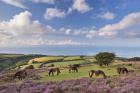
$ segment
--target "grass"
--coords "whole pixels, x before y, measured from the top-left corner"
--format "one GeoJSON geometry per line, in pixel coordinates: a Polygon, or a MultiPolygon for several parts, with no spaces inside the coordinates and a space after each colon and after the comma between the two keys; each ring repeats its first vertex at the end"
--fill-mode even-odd
{"type": "MultiPolygon", "coordinates": [[[[54,76],[50,76],[49,78],[48,73],[47,71],[42,73],[40,73],[41,78],[42,76],[41,80],[38,80],[42,82],[47,81],[56,81],[65,80],[72,79],[76,79],[84,77],[89,77],[88,72],[91,70],[102,70],[107,74],[105,75],[110,76],[117,75],[116,68],[119,66],[123,66],[128,68],[129,69],[134,69],[133,66],[130,66],[126,65],[131,63],[123,62],[115,62],[109,66],[107,67],[101,67],[96,64],[94,62],[95,59],[91,57],[85,57],[84,60],[79,58],[81,57],[79,56],[74,56],[76,57],[71,56],[70,57],[66,57],[65,60],[67,60],[67,61],[57,62],[47,63],[46,66],[48,66],[52,64],[54,64],[56,68],[57,67],[66,67],[71,64],[82,64],[86,63],[86,60],[88,60],[88,61],[93,63],[91,66],[80,67],[79,70],[79,72],[77,73],[70,73],[69,74],[68,69],[64,68],[65,69],[61,70],[61,74],[57,76],[58,75],[54,76]],[[72,61],[68,61],[68,60],[72,59],[72,61]]],[[[61,58],[63,57],[42,57],[40,58],[34,58],[36,59],[40,62],[46,61],[48,60],[52,60],[61,58]]],[[[38,68],[41,63],[36,63],[38,64],[31,64],[35,66],[35,68],[38,68]]],[[[29,65],[24,65],[23,68],[24,68],[29,65]]]]}
{"type": "MultiPolygon", "coordinates": [[[[40,74],[42,78],[41,78],[40,82],[49,81],[59,81],[63,80],[76,79],[84,77],[89,77],[88,71],[89,72],[91,70],[103,70],[106,74],[108,76],[118,75],[116,71],[117,64],[116,66],[114,65],[112,65],[108,67],[101,67],[95,64],[91,66],[82,67],[80,68],[78,73],[74,72],[76,73],[70,73],[69,74],[68,69],[61,70],[61,71],[60,75],[56,76],[58,75],[54,76],[50,76],[50,78],[47,74],[47,71],[43,73],[40,74]]],[[[133,67],[125,65],[123,65],[129,69],[133,69],[133,67]]],[[[94,77],[97,78],[98,78],[98,77],[94,77]]],[[[102,76],[98,76],[100,77],[102,76]]]]}
{"type": "MultiPolygon", "coordinates": [[[[131,63],[129,62],[130,63],[126,62],[123,62],[119,61],[119,62],[117,61],[110,65],[111,66],[105,67],[101,67],[94,63],[95,60],[93,56],[88,56],[82,57],[85,59],[81,59],[80,56],[71,56],[65,57],[61,56],[63,57],[49,56],[45,56],[47,57],[42,57],[31,59],[29,62],[33,60],[37,61],[39,62],[31,65],[34,65],[36,69],[37,68],[38,68],[42,62],[44,62],[47,64],[44,65],[48,66],[52,64],[54,64],[56,68],[57,67],[66,67],[71,64],[86,64],[90,62],[93,64],[89,66],[80,67],[79,70],[79,72],[77,73],[69,73],[67,68],[62,69],[60,75],[50,76],[49,78],[48,73],[47,71],[42,73],[40,73],[38,74],[42,77],[40,81],[39,79],[39,82],[54,81],[59,81],[63,80],[76,79],[84,77],[89,77],[89,73],[87,73],[91,70],[103,70],[106,74],[108,76],[118,75],[116,71],[116,68],[119,66],[123,66],[128,68],[129,69],[134,69],[133,66],[130,66],[126,65],[131,63]],[[54,60],[61,59],[64,58],[64,61],[58,62],[60,61],[56,62],[56,61],[51,63],[47,63],[48,59],[49,60],[54,60]]],[[[30,66],[28,65],[23,65],[22,68],[23,70],[26,66],[30,66]]],[[[98,78],[97,76],[96,78],[98,78]]]]}
{"type": "Polygon", "coordinates": [[[64,61],[73,60],[81,60],[80,56],[71,56],[64,58],[64,61]]]}
{"type": "MultiPolygon", "coordinates": [[[[84,63],[84,60],[80,60],[76,61],[70,61],[58,62],[53,63],[55,66],[59,67],[63,67],[67,66],[71,64],[80,64],[84,63]]],[[[46,66],[51,65],[49,64],[53,64],[52,63],[48,63],[47,65],[46,63],[46,66]]]]}
{"type": "MultiPolygon", "coordinates": [[[[52,64],[53,64],[57,67],[65,67],[71,64],[83,64],[87,62],[84,60],[78,60],[76,61],[69,61],[55,62],[47,63],[44,65],[48,66],[52,64]]],[[[42,64],[40,63],[37,63],[33,64],[32,65],[35,65],[33,66],[36,68],[37,68],[42,64]]],[[[22,68],[25,68],[27,66],[31,65],[32,64],[30,64],[26,65],[23,65],[22,68]]]]}
{"type": "Polygon", "coordinates": [[[28,63],[28,64],[32,64],[32,62],[33,60],[39,62],[39,63],[42,62],[46,62],[52,60],[58,60],[64,58],[62,57],[57,57],[53,56],[50,56],[46,57],[42,57],[31,59],[28,63]]]}

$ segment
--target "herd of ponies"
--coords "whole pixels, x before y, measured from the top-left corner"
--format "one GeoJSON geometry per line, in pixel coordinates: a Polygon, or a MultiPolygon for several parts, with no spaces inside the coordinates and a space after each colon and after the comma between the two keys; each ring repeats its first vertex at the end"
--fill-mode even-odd
{"type": "MultiPolygon", "coordinates": [[[[16,78],[20,80],[24,79],[28,76],[27,72],[28,74],[28,69],[35,69],[33,65],[30,65],[28,66],[22,70],[17,71],[13,76],[14,81],[16,78]]],[[[58,75],[62,72],[61,71],[59,67],[55,67],[52,63],[52,65],[48,67],[47,72],[48,72],[48,76],[54,76],[56,72],[56,75],[58,75]]],[[[88,73],[90,78],[92,78],[94,76],[98,76],[102,75],[104,77],[102,78],[107,78],[107,76],[103,70],[89,70],[91,71],[87,72],[88,73]]],[[[77,74],[79,70],[80,64],[75,64],[71,65],[68,65],[68,72],[71,73],[76,72],[77,74]]],[[[130,71],[125,67],[119,67],[116,69],[118,74],[126,74],[130,71]]]]}

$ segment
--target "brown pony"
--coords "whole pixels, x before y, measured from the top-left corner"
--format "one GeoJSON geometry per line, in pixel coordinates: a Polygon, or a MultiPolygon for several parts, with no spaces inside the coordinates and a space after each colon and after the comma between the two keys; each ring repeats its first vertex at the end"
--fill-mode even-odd
{"type": "Polygon", "coordinates": [[[127,74],[129,72],[127,68],[123,67],[118,67],[117,70],[118,74],[127,74]]]}
{"type": "Polygon", "coordinates": [[[71,71],[76,72],[78,72],[78,67],[80,66],[74,65],[69,65],[69,73],[71,73],[71,71]]]}
{"type": "Polygon", "coordinates": [[[97,76],[101,75],[105,78],[107,78],[107,77],[103,71],[101,70],[96,70],[98,71],[92,70],[89,71],[89,75],[90,79],[93,75],[97,76]]]}
{"type": "Polygon", "coordinates": [[[52,76],[50,75],[54,76],[54,72],[57,72],[57,76],[58,75],[61,73],[59,68],[55,67],[51,67],[53,68],[49,68],[48,71],[49,76],[52,76]]]}
{"type": "Polygon", "coordinates": [[[17,72],[14,74],[13,80],[14,79],[18,78],[20,80],[25,79],[27,77],[27,73],[26,70],[22,70],[17,72]]]}

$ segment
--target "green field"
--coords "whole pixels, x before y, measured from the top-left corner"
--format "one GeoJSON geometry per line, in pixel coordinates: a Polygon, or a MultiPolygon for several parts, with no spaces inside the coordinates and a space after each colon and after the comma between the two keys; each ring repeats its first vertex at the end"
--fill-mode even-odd
{"type": "MultiPolygon", "coordinates": [[[[24,61],[23,62],[23,58],[22,60],[21,62],[17,62],[16,64],[21,64],[21,68],[19,69],[24,69],[26,67],[30,65],[35,65],[33,66],[37,69],[43,62],[45,64],[46,68],[52,64],[54,64],[55,67],[59,67],[61,70],[61,71],[60,75],[56,76],[58,75],[52,76],[48,76],[48,73],[46,69],[46,71],[41,73],[36,73],[41,76],[41,79],[36,81],[44,82],[47,81],[58,81],[72,79],[76,79],[84,77],[89,77],[89,73],[87,73],[91,70],[103,70],[107,76],[109,76],[118,75],[116,71],[116,68],[119,66],[127,67],[129,70],[133,70],[134,69],[133,66],[128,66],[129,63],[127,62],[122,62],[119,58],[119,60],[116,59],[114,63],[110,64],[109,66],[105,66],[101,67],[97,64],[96,65],[96,61],[94,57],[95,56],[82,56],[84,57],[78,56],[45,56],[41,57],[37,57],[31,58],[27,57],[29,59],[24,61]],[[68,65],[70,65],[71,64],[81,64],[81,68],[80,66],[79,71],[78,73],[74,72],[73,73],[69,73],[68,65]],[[36,63],[32,63],[33,59],[35,62],[36,63]],[[25,62],[24,63],[24,64],[21,63],[25,62]]],[[[17,57],[17,58],[22,56],[24,55],[4,55],[2,56],[8,57],[9,57],[9,56],[14,58],[17,57]]],[[[103,77],[101,76],[97,77],[94,78],[96,78],[103,77]]],[[[24,57],[22,57],[26,59],[25,56],[26,58],[25,54],[24,57]]]]}
{"type": "MultiPolygon", "coordinates": [[[[130,70],[131,70],[135,69],[131,66],[128,66],[128,64],[124,64],[120,62],[116,62],[112,64],[109,66],[105,66],[101,67],[94,62],[95,61],[94,57],[84,57],[84,59],[80,59],[82,58],[79,56],[74,57],[70,56],[72,57],[66,57],[65,56],[64,61],[52,62],[47,63],[48,58],[50,60],[52,60],[53,59],[54,61],[55,57],[45,57],[38,58],[36,59],[40,62],[39,63],[31,64],[35,66],[35,68],[38,68],[41,63],[44,62],[45,62],[45,65],[48,66],[52,64],[56,65],[55,66],[55,67],[59,67],[61,68],[61,72],[60,75],[56,76],[58,75],[52,76],[48,76],[48,72],[47,71],[42,73],[39,73],[40,77],[41,75],[41,80],[38,80],[42,82],[47,81],[56,81],[63,80],[72,79],[76,79],[84,77],[89,77],[89,73],[87,73],[91,70],[103,70],[106,74],[108,76],[118,75],[116,71],[116,69],[118,66],[122,66],[126,67],[130,70]],[[69,69],[65,67],[69,67],[67,66],[71,64],[84,64],[83,66],[79,68],[79,72],[78,73],[74,72],[75,73],[69,73],[68,69],[69,71],[69,69]],[[88,59],[88,63],[87,61],[88,59]]],[[[21,68],[26,68],[24,67],[28,66],[30,65],[25,65],[21,68]]],[[[61,58],[63,57],[56,57],[57,58],[56,59],[61,58]]],[[[100,75],[99,77],[101,77],[100,75]]],[[[96,78],[98,78],[97,76],[96,78]]]]}
{"type": "MultiPolygon", "coordinates": [[[[79,71],[77,74],[76,72],[70,73],[69,74],[68,69],[65,69],[61,70],[61,74],[57,76],[58,75],[54,76],[48,76],[47,71],[45,72],[40,74],[41,76],[42,77],[40,81],[44,82],[45,81],[52,81],[65,80],[72,79],[76,79],[84,77],[89,77],[88,71],[89,72],[91,70],[103,70],[106,74],[108,76],[118,75],[116,71],[116,69],[117,65],[112,65],[108,67],[101,67],[95,64],[94,66],[94,64],[90,66],[81,67],[80,66],[79,71]]],[[[133,70],[135,68],[125,65],[123,66],[127,67],[129,70],[133,70]]],[[[102,77],[100,76],[98,77],[94,77],[97,78],[102,77]]],[[[67,64],[66,62],[65,64],[67,64]]]]}

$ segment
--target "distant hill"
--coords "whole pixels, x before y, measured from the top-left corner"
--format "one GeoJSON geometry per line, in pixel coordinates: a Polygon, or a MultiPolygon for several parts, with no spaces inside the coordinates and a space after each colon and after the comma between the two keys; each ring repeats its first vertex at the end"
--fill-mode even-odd
{"type": "Polygon", "coordinates": [[[120,57],[116,57],[115,60],[126,61],[128,61],[128,58],[120,57]]]}
{"type": "Polygon", "coordinates": [[[2,70],[8,68],[14,68],[14,67],[26,64],[29,60],[33,59],[34,58],[43,57],[46,55],[36,55],[28,54],[30,55],[18,54],[0,54],[0,70],[2,70]]]}

